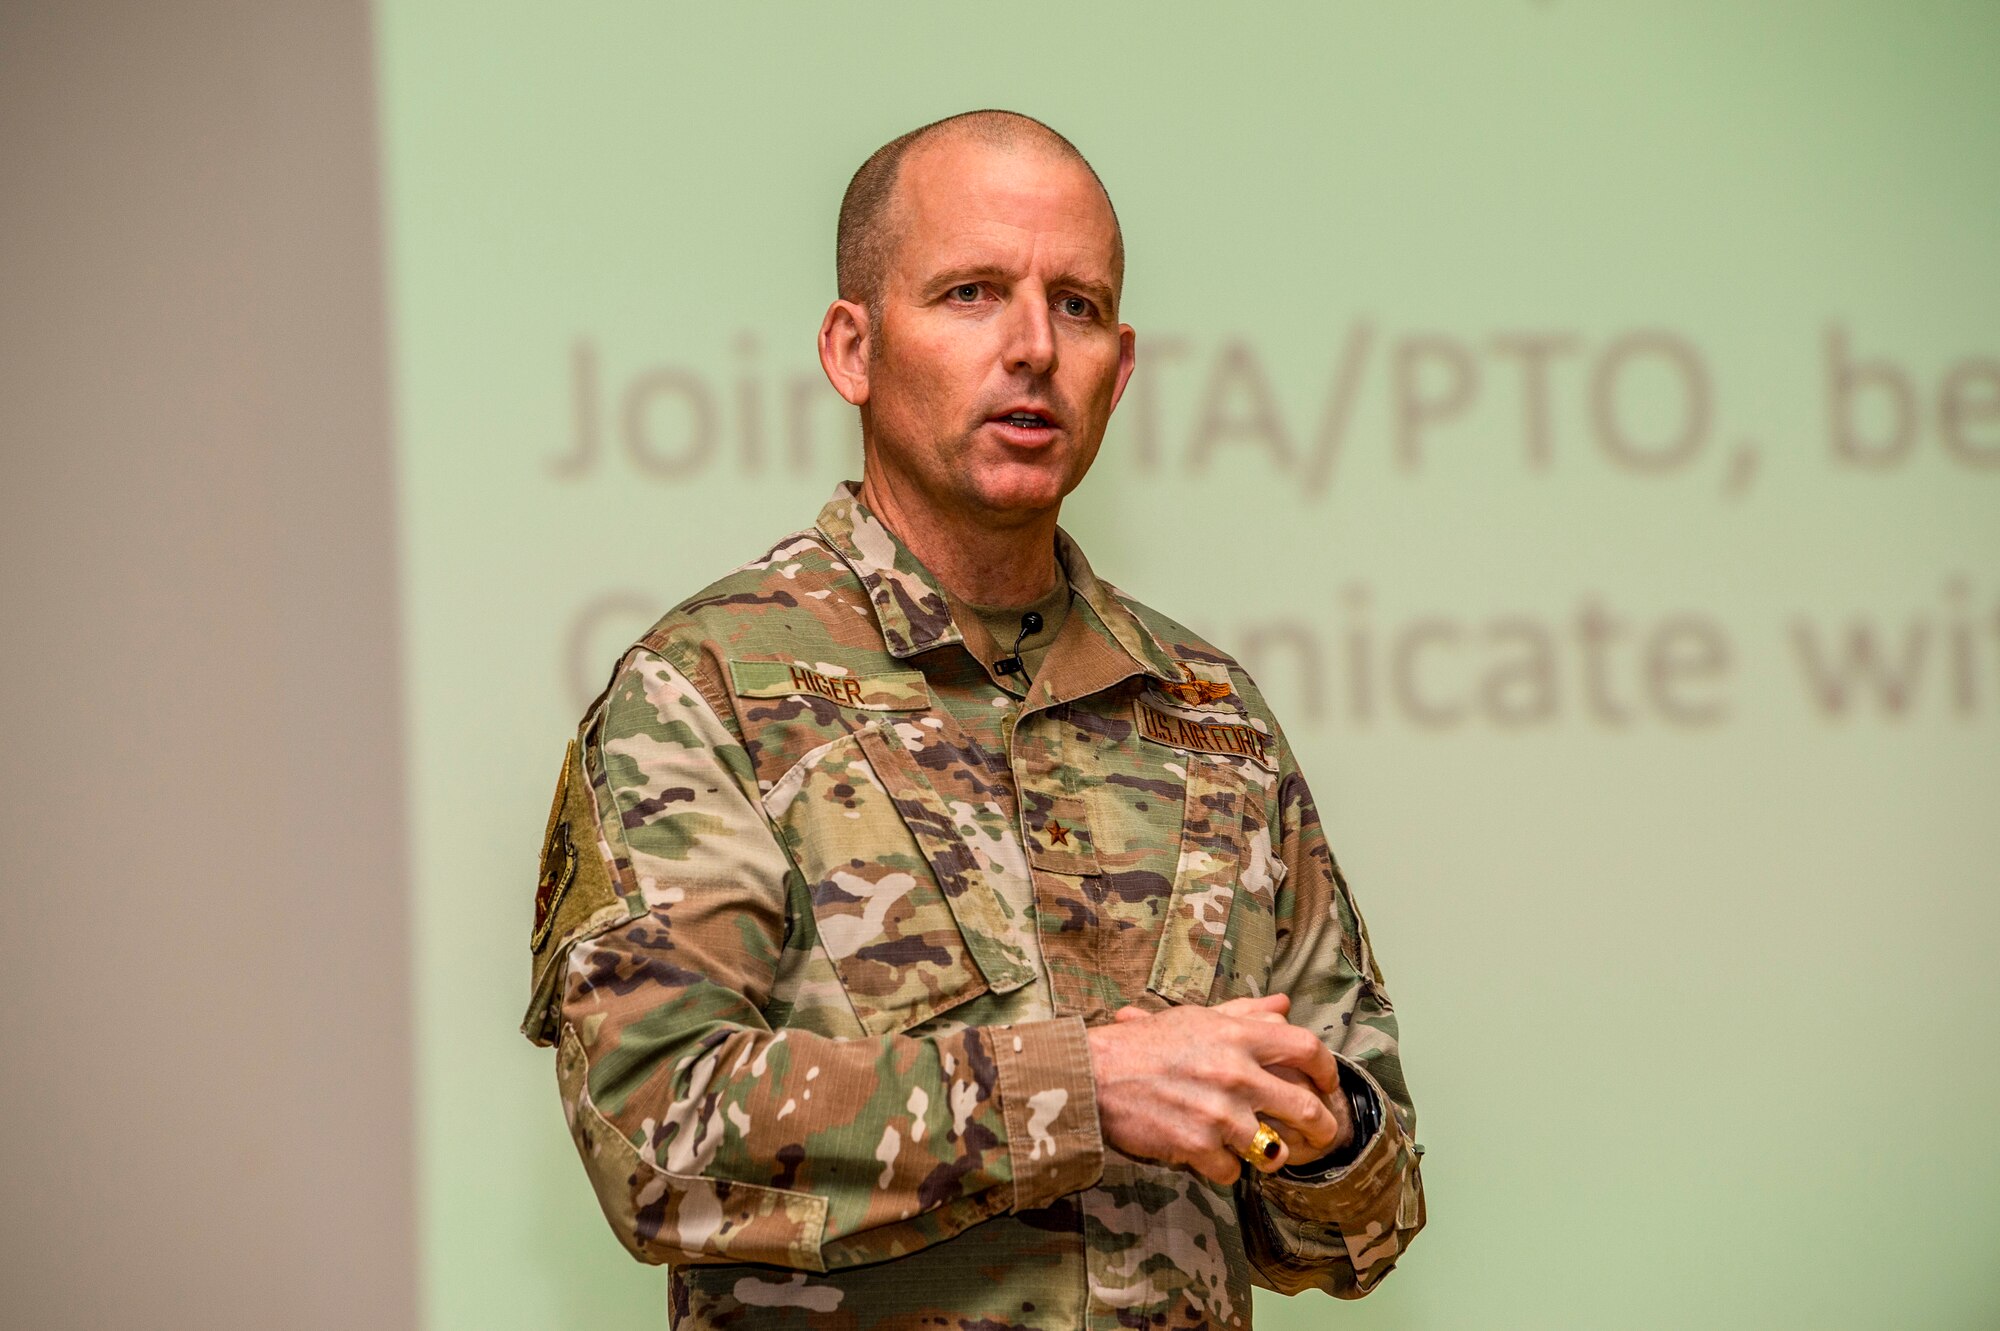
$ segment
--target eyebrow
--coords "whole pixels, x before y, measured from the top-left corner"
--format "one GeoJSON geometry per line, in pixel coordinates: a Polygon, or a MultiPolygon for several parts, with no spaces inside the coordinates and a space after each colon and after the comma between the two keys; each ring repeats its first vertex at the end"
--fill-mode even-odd
{"type": "Polygon", "coordinates": [[[1109,285],[1080,275],[1064,273],[1053,279],[1052,285],[1073,287],[1092,297],[1107,314],[1115,314],[1115,294],[1109,285]]]}

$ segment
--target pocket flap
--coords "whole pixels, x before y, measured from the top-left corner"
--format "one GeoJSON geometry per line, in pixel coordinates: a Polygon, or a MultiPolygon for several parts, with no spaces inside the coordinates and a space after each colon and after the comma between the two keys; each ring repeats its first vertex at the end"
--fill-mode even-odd
{"type": "Polygon", "coordinates": [[[1173,1003],[1206,1004],[1214,983],[1231,912],[1245,864],[1245,783],[1242,771],[1228,763],[1200,760],[1187,763],[1188,779],[1179,860],[1148,988],[1173,1003]]]}
{"type": "Polygon", "coordinates": [[[1100,872],[1087,805],[1083,797],[1072,795],[1047,795],[1031,789],[1024,789],[1021,794],[1029,860],[1035,867],[1062,874],[1092,875],[1100,872]]]}
{"type": "Polygon", "coordinates": [[[971,956],[993,993],[1008,993],[1036,979],[1035,962],[1009,937],[1012,932],[1001,898],[956,825],[952,811],[887,721],[860,728],[855,734],[869,762],[925,856],[971,956]]]}

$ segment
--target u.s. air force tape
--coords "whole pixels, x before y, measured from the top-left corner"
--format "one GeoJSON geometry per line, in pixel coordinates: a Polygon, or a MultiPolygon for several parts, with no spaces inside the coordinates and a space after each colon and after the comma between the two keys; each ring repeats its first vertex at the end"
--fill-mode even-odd
{"type": "Polygon", "coordinates": [[[1134,702],[1136,723],[1142,737],[1170,747],[1248,758],[1270,770],[1276,770],[1276,757],[1271,736],[1249,724],[1232,722],[1220,723],[1198,722],[1160,710],[1141,699],[1134,702]]]}

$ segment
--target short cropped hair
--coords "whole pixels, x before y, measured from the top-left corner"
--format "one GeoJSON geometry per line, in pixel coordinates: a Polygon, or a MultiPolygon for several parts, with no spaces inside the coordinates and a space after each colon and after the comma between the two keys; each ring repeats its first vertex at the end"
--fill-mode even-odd
{"type": "Polygon", "coordinates": [[[950,133],[966,135],[993,146],[1036,146],[1084,165],[1103,192],[1114,223],[1113,284],[1121,285],[1124,265],[1122,231],[1102,180],[1077,148],[1058,132],[1032,117],[1006,110],[984,109],[952,115],[904,134],[877,149],[854,174],[843,197],[837,226],[836,273],[838,297],[863,304],[869,311],[871,327],[879,324],[879,302],[898,234],[892,213],[900,165],[910,150],[934,136],[950,133]]]}

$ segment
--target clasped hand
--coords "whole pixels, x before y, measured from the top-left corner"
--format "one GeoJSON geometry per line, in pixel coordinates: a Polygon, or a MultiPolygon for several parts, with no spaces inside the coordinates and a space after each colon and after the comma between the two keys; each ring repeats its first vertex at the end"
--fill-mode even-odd
{"type": "Polygon", "coordinates": [[[1233,1000],[1211,1007],[1175,1006],[1156,1013],[1129,1006],[1114,1012],[1114,1022],[1087,1030],[1101,1122],[1107,1142],[1128,1156],[1186,1167],[1221,1186],[1235,1183],[1263,1116],[1279,1134],[1283,1146],[1274,1159],[1258,1159],[1257,1168],[1271,1173],[1290,1161],[1307,1162],[1345,1145],[1353,1133],[1345,1097],[1339,1090],[1337,1060],[1315,1034],[1288,1022],[1289,997],[1281,993],[1233,1000]]]}

